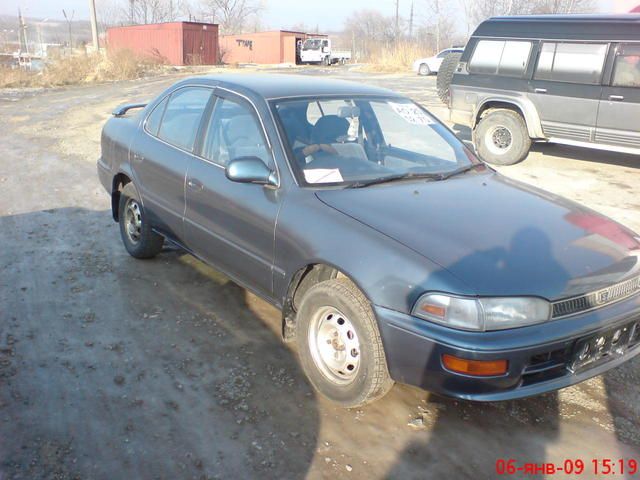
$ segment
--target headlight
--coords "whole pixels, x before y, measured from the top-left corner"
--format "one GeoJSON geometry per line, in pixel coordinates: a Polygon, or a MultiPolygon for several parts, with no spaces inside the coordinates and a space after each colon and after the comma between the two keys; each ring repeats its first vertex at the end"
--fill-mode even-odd
{"type": "Polygon", "coordinates": [[[534,297],[496,297],[474,298],[456,297],[433,293],[423,295],[416,303],[413,310],[413,315],[453,328],[468,330],[485,331],[497,330],[520,327],[545,322],[550,319],[551,311],[550,303],[542,299],[534,297]]]}

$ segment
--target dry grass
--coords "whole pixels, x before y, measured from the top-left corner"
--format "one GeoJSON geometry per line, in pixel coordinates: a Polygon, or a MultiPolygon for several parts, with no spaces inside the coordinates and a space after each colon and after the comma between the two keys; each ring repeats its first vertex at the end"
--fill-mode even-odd
{"type": "Polygon", "coordinates": [[[161,64],[145,58],[138,57],[128,50],[120,50],[109,54],[94,53],[55,58],[48,62],[44,69],[40,72],[30,72],[18,69],[13,70],[4,68],[0,69],[0,88],[41,87],[47,87],[118,80],[134,79],[159,69],[161,64]]]}
{"type": "Polygon", "coordinates": [[[362,70],[375,72],[392,73],[406,72],[410,68],[416,59],[425,57],[431,54],[413,43],[408,43],[402,42],[397,44],[389,46],[383,46],[375,50],[364,62],[366,65],[362,67],[362,70]]]}

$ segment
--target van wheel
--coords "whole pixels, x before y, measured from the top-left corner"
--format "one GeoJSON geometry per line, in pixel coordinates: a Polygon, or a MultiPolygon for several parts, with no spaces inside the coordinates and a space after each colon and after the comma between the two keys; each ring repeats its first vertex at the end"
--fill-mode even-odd
{"type": "Polygon", "coordinates": [[[517,112],[502,109],[492,111],[481,119],[474,132],[474,141],[477,152],[482,160],[492,164],[501,165],[513,165],[525,159],[531,146],[531,142],[524,119],[517,112]]]}
{"type": "Polygon", "coordinates": [[[389,375],[384,351],[376,320],[370,305],[366,298],[351,281],[344,277],[323,281],[310,288],[304,295],[297,315],[296,328],[296,340],[302,367],[314,388],[330,400],[344,407],[357,407],[373,401],[385,395],[394,384],[389,375]]]}
{"type": "Polygon", "coordinates": [[[431,74],[431,71],[428,65],[426,64],[421,64],[419,67],[419,72],[418,70],[419,75],[423,76],[427,76],[431,74]]]}
{"type": "Polygon", "coordinates": [[[118,215],[121,237],[125,247],[128,253],[135,258],[144,259],[151,258],[157,255],[162,249],[164,238],[153,231],[148,221],[137,192],[133,184],[127,183],[120,194],[118,215]]]}

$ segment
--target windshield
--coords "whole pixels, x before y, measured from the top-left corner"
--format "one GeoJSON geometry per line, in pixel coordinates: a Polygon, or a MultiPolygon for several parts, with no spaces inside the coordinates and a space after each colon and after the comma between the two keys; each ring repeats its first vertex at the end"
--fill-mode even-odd
{"type": "Polygon", "coordinates": [[[399,179],[423,177],[443,179],[449,174],[463,171],[480,162],[453,134],[426,111],[408,99],[400,98],[354,98],[287,100],[275,101],[272,105],[283,129],[290,149],[290,162],[300,182],[309,185],[355,185],[360,186],[399,179]]]}
{"type": "Polygon", "coordinates": [[[305,50],[316,50],[320,48],[321,44],[321,40],[319,39],[307,39],[303,44],[302,49],[305,50]]]}

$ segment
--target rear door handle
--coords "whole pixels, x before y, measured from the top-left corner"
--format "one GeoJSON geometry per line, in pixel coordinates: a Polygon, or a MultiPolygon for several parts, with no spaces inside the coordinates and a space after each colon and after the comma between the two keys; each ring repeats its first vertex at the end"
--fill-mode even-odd
{"type": "Polygon", "coordinates": [[[609,95],[608,99],[611,101],[620,101],[624,100],[624,96],[620,95],[609,95]]]}
{"type": "Polygon", "coordinates": [[[543,94],[547,93],[547,89],[543,88],[535,88],[534,91],[535,93],[539,93],[543,94]]]}
{"type": "Polygon", "coordinates": [[[134,162],[138,162],[139,163],[143,161],[144,159],[144,157],[136,153],[133,153],[132,156],[134,162]]]}
{"type": "Polygon", "coordinates": [[[204,187],[202,183],[190,177],[187,181],[187,185],[189,189],[196,191],[200,191],[204,189],[204,187]]]}

